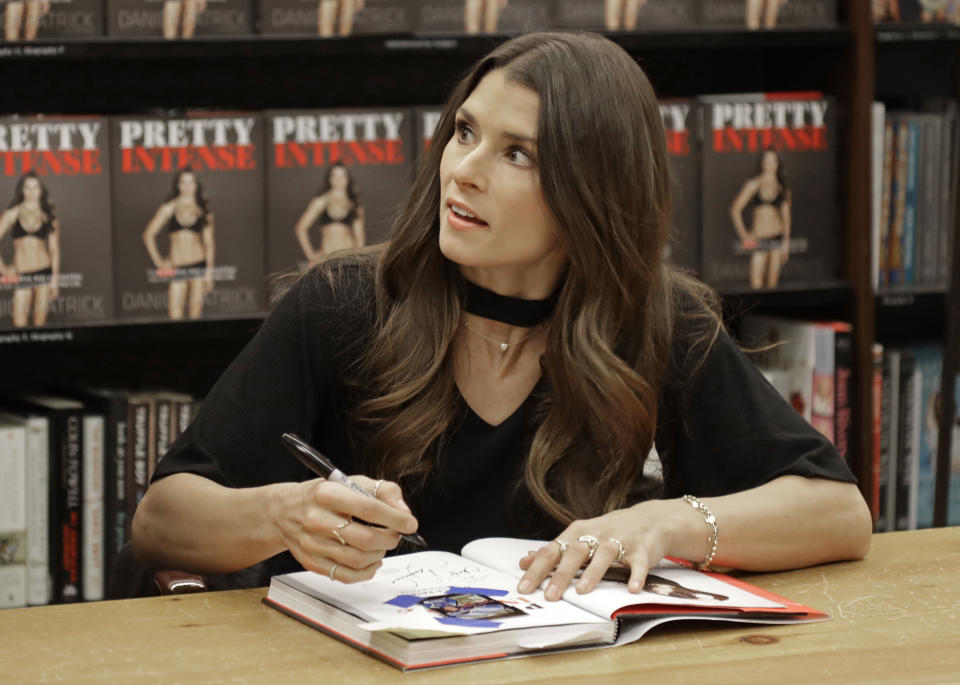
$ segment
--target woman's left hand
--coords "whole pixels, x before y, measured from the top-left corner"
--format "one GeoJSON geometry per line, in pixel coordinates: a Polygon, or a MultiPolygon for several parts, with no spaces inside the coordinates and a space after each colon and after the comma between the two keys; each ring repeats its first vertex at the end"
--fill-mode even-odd
{"type": "Polygon", "coordinates": [[[207,273],[204,278],[203,286],[204,288],[204,293],[211,293],[214,287],[214,282],[212,274],[207,273]]]}
{"type": "Polygon", "coordinates": [[[57,283],[55,280],[50,283],[48,290],[48,299],[52,301],[58,297],[59,292],[59,288],[57,283]]]}
{"type": "Polygon", "coordinates": [[[628,591],[636,593],[643,589],[648,570],[659,563],[670,551],[674,534],[685,525],[684,517],[689,515],[689,507],[676,500],[651,500],[595,518],[575,521],[551,542],[520,560],[520,567],[526,571],[518,587],[520,593],[528,593],[540,586],[544,579],[550,577],[545,593],[546,600],[558,600],[586,563],[586,567],[575,584],[577,592],[582,594],[592,591],[612,565],[618,562],[629,570],[628,591]]]}

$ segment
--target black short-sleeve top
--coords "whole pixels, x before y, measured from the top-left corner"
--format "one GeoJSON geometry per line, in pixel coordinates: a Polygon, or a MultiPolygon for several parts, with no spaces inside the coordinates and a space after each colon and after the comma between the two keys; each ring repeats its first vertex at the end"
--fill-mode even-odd
{"type": "MultiPolygon", "coordinates": [[[[199,474],[228,487],[249,487],[315,477],[286,452],[279,438],[284,431],[296,433],[318,448],[348,474],[357,473],[359,445],[351,439],[349,415],[356,398],[346,381],[374,327],[373,277],[369,267],[353,264],[339,267],[335,283],[315,272],[305,276],[282,298],[260,329],[211,389],[194,421],[158,463],[153,480],[180,472],[199,474]]],[[[663,496],[695,495],[713,496],[738,492],[788,474],[855,482],[854,476],[828,440],[806,422],[762,376],[727,334],[722,331],[697,371],[661,393],[672,401],[661,401],[655,443],[667,478],[660,491],[663,496]]],[[[539,514],[521,481],[522,469],[536,425],[532,409],[535,392],[508,418],[496,426],[486,423],[461,398],[462,410],[424,487],[406,497],[431,548],[458,552],[468,540],[489,536],[550,538],[563,528],[539,514]]],[[[287,556],[272,572],[298,568],[291,556],[287,556]]]]}

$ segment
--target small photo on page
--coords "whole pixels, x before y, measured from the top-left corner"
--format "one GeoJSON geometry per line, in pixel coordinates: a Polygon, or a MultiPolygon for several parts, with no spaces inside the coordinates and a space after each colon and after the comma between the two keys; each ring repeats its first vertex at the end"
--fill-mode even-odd
{"type": "Polygon", "coordinates": [[[445,617],[452,618],[478,620],[491,620],[526,614],[522,610],[481,594],[471,593],[453,593],[425,598],[419,603],[428,609],[445,617]]]}

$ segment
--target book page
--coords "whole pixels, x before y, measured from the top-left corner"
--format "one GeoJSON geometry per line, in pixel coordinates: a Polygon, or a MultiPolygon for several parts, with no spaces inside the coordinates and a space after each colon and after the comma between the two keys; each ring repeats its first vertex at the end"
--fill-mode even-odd
{"type": "MultiPolygon", "coordinates": [[[[646,589],[637,594],[628,591],[625,582],[606,580],[600,582],[592,592],[581,596],[571,585],[562,596],[567,602],[603,617],[610,618],[618,611],[627,607],[646,604],[673,605],[680,607],[742,609],[772,609],[784,606],[708,574],[689,569],[665,559],[648,574],[646,589]]],[[[518,562],[529,551],[538,549],[547,543],[543,541],[507,538],[487,538],[470,542],[461,550],[464,557],[487,565],[513,577],[515,584],[523,574],[518,562]]],[[[541,595],[546,586],[546,580],[538,591],[541,595]]]]}
{"type": "Polygon", "coordinates": [[[607,624],[611,622],[569,604],[545,601],[540,591],[523,596],[516,592],[516,581],[510,576],[473,561],[445,552],[421,552],[387,558],[372,580],[346,585],[313,572],[292,573],[282,577],[283,582],[365,620],[364,628],[373,631],[391,631],[409,638],[436,637],[446,635],[465,635],[504,630],[564,625],[607,624]]]}

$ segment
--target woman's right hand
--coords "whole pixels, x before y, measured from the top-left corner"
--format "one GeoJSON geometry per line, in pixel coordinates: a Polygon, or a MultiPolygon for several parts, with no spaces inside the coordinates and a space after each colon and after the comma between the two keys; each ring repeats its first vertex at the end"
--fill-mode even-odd
{"type": "Polygon", "coordinates": [[[403,501],[401,490],[397,484],[385,480],[376,490],[376,481],[362,476],[351,476],[352,480],[369,492],[377,491],[377,499],[365,497],[338,483],[320,478],[293,484],[290,490],[285,490],[274,518],[282,543],[305,569],[328,575],[337,564],[332,577],[341,582],[351,583],[371,579],[381,564],[381,558],[400,543],[400,533],[414,533],[419,525],[403,501]]]}
{"type": "Polygon", "coordinates": [[[756,237],[752,235],[747,235],[742,238],[741,245],[744,250],[755,250],[758,246],[758,241],[756,237]]]}
{"type": "Polygon", "coordinates": [[[172,278],[175,274],[175,268],[170,260],[164,259],[156,263],[156,275],[160,278],[172,278]]]}
{"type": "Polygon", "coordinates": [[[0,281],[7,283],[15,283],[19,280],[17,270],[9,265],[0,266],[0,281]]]}

